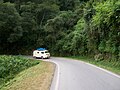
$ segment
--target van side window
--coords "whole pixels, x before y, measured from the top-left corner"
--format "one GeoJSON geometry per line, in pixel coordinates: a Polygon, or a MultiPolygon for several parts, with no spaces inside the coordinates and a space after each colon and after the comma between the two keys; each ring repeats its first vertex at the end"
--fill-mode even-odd
{"type": "Polygon", "coordinates": [[[50,53],[47,51],[45,51],[45,53],[50,53]]]}
{"type": "Polygon", "coordinates": [[[44,54],[44,52],[41,52],[41,54],[44,54]]]}
{"type": "Polygon", "coordinates": [[[37,53],[39,53],[38,51],[37,53]]]}

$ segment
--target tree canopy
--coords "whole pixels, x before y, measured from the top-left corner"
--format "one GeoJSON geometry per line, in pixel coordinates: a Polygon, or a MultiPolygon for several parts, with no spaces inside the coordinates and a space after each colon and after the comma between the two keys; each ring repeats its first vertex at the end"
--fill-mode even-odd
{"type": "Polygon", "coordinates": [[[32,53],[32,50],[38,47],[44,47],[50,50],[50,52],[54,55],[58,55],[62,56],[67,55],[79,55],[93,57],[99,56],[104,58],[101,59],[118,60],[120,60],[120,1],[118,0],[1,0],[0,3],[0,53],[3,54],[28,54],[32,53]]]}

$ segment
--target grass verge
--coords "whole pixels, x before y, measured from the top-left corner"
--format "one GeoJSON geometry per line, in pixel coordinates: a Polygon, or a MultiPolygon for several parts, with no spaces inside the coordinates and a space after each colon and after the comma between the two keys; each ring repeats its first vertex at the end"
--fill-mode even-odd
{"type": "Polygon", "coordinates": [[[25,58],[18,56],[4,55],[0,55],[0,90],[3,86],[4,88],[4,85],[12,79],[19,73],[24,70],[36,65],[40,63],[39,61],[36,61],[32,59],[26,58],[25,58]]]}
{"type": "Polygon", "coordinates": [[[55,65],[54,64],[49,62],[45,62],[41,61],[41,63],[37,65],[25,70],[20,73],[13,79],[7,83],[5,87],[2,88],[2,90],[49,90],[53,76],[54,70],[55,65]]]}
{"type": "Polygon", "coordinates": [[[72,56],[70,57],[66,57],[69,58],[79,60],[89,63],[93,64],[97,66],[108,70],[119,75],[120,75],[120,61],[115,61],[117,62],[113,61],[115,62],[106,60],[100,61],[95,61],[94,59],[86,57],[80,56],[72,56]]]}

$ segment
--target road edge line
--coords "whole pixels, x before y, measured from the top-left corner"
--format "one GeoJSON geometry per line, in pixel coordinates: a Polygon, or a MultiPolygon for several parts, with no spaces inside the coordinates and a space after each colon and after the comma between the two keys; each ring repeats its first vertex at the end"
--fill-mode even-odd
{"type": "MultiPolygon", "coordinates": [[[[120,79],[120,75],[118,75],[115,73],[103,68],[93,64],[92,64],[88,62],[82,61],[82,60],[78,60],[78,59],[72,59],[72,58],[69,58],[69,59],[73,60],[80,62],[90,65],[91,66],[101,70],[105,72],[108,73],[120,79]]],[[[68,59],[68,58],[67,58],[68,59]]]]}
{"type": "MultiPolygon", "coordinates": [[[[59,76],[60,71],[59,64],[57,64],[57,63],[53,61],[48,61],[53,63],[56,64],[56,70],[55,70],[53,79],[54,81],[55,75],[56,73],[56,81],[55,79],[56,83],[55,86],[56,84],[55,89],[56,90],[58,90],[59,80],[60,74],[59,76]]],[[[52,82],[53,82],[53,81],[52,80],[52,82]]]]}
{"type": "MultiPolygon", "coordinates": [[[[120,79],[120,76],[110,71],[90,63],[87,62],[84,62],[85,63],[93,67],[94,67],[112,75],[120,79]]],[[[83,62],[83,61],[82,61],[83,62]]]]}

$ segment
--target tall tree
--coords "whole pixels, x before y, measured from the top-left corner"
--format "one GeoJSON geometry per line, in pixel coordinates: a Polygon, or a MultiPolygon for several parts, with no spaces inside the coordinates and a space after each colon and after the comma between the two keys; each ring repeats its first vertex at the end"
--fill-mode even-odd
{"type": "Polygon", "coordinates": [[[0,47],[3,47],[0,49],[6,50],[4,49],[8,49],[9,45],[15,42],[21,38],[22,36],[22,31],[21,22],[21,18],[19,14],[15,8],[15,5],[10,3],[0,3],[0,47]]]}

